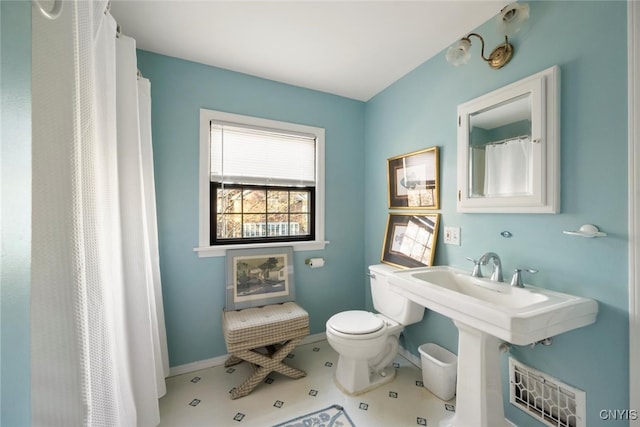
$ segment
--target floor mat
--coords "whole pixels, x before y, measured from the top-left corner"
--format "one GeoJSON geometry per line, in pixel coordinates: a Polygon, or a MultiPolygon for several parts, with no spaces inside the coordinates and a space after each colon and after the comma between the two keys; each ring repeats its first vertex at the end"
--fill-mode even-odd
{"type": "Polygon", "coordinates": [[[273,427],[312,427],[316,426],[331,427],[355,427],[354,423],[353,423],[342,406],[338,405],[331,405],[333,406],[320,410],[295,418],[284,423],[278,424],[273,427]]]}

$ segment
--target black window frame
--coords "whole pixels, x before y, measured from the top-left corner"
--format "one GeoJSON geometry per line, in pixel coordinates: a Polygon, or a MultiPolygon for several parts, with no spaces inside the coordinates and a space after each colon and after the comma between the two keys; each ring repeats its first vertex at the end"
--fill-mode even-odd
{"type": "MultiPolygon", "coordinates": [[[[210,246],[231,245],[242,245],[266,243],[296,242],[315,241],[316,221],[315,190],[315,186],[300,186],[240,184],[229,184],[216,181],[210,182],[210,246]],[[309,234],[303,235],[247,237],[237,238],[229,238],[219,239],[217,236],[217,190],[221,188],[229,189],[270,190],[297,192],[304,191],[309,192],[309,234]]],[[[289,215],[298,213],[289,211],[289,215]]],[[[267,210],[264,214],[270,214],[267,210]]]]}

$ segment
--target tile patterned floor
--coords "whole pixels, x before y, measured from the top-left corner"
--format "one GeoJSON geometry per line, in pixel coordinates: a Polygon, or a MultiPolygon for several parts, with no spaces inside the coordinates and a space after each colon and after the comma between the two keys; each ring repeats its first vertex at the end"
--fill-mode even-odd
{"type": "Polygon", "coordinates": [[[160,427],[235,426],[266,427],[285,422],[301,415],[337,404],[344,407],[348,415],[357,427],[419,426],[437,426],[440,420],[451,415],[455,408],[455,400],[444,402],[436,397],[423,387],[421,370],[400,355],[394,362],[397,372],[396,380],[359,396],[346,396],[334,385],[333,378],[338,356],[325,340],[300,346],[288,356],[287,363],[307,372],[307,377],[295,380],[273,372],[250,395],[234,400],[230,399],[229,392],[247,377],[251,369],[246,362],[229,368],[219,366],[173,377],[167,379],[167,394],[160,401],[161,422],[160,427]]]}

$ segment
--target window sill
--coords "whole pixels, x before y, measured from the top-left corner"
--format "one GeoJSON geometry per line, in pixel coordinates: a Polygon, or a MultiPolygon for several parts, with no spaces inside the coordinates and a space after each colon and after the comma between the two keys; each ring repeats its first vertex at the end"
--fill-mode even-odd
{"type": "Polygon", "coordinates": [[[260,248],[269,247],[292,246],[294,251],[301,251],[324,250],[329,241],[311,241],[307,242],[292,242],[270,243],[258,244],[236,245],[207,246],[194,248],[194,251],[198,253],[198,257],[202,258],[211,257],[221,257],[226,255],[226,251],[230,249],[239,249],[260,248]]]}

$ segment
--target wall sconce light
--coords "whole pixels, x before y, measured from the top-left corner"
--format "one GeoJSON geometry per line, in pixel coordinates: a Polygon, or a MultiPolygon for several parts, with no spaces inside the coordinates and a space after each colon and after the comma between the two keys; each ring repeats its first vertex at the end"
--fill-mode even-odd
{"type": "Polygon", "coordinates": [[[471,56],[470,50],[471,44],[471,37],[477,37],[481,42],[481,57],[492,69],[499,69],[505,66],[512,58],[514,51],[513,45],[509,43],[508,36],[518,32],[529,17],[529,8],[528,4],[514,2],[504,7],[498,16],[498,30],[505,35],[505,41],[494,49],[487,58],[484,54],[485,43],[483,37],[476,33],[471,33],[464,37],[448,49],[446,56],[447,61],[453,65],[458,66],[467,63],[471,56]]]}

